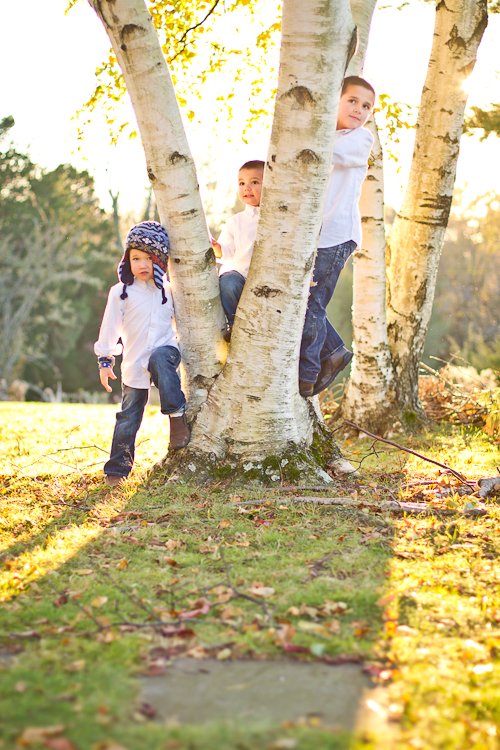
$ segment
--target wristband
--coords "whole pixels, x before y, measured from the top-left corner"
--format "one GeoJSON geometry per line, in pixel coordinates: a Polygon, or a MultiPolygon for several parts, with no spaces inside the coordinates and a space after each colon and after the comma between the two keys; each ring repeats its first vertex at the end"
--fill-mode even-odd
{"type": "Polygon", "coordinates": [[[98,357],[98,366],[99,370],[102,369],[107,368],[111,369],[114,366],[115,362],[115,357],[113,356],[100,356],[102,357],[98,357]]]}

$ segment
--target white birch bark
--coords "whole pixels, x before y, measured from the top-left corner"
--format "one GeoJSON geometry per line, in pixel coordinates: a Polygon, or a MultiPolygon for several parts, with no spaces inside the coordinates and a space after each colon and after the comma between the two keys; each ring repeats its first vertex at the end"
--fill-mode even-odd
{"type": "Polygon", "coordinates": [[[393,226],[388,244],[388,276],[387,305],[389,344],[396,374],[396,391],[400,411],[407,421],[422,413],[418,395],[418,372],[432,307],[438,265],[451,205],[464,113],[467,97],[462,85],[473,70],[478,46],[487,23],[486,0],[441,0],[437,3],[433,46],[419,111],[414,152],[409,180],[403,204],[393,226]]]}
{"type": "Polygon", "coordinates": [[[363,185],[360,203],[363,230],[362,247],[354,254],[353,265],[353,348],[354,356],[350,378],[342,405],[342,413],[345,418],[363,427],[383,433],[394,425],[394,378],[388,342],[386,312],[386,246],[384,212],[383,173],[383,153],[374,119],[370,118],[368,127],[375,137],[367,177],[363,185]]]}
{"type": "Polygon", "coordinates": [[[339,91],[354,31],[348,0],[284,0],[280,68],[271,140],[265,171],[260,220],[251,267],[237,313],[227,363],[199,414],[192,435],[192,449],[249,461],[283,453],[289,448],[309,445],[313,436],[314,411],[311,403],[301,398],[298,392],[298,365],[300,344],[322,213],[323,200],[336,126],[339,91]]]}
{"type": "Polygon", "coordinates": [[[215,262],[199,192],[195,167],[184,130],[173,85],[152,20],[143,0],[88,0],[103,23],[120,66],[134,109],[146,157],[148,176],[153,187],[161,221],[171,240],[170,272],[183,367],[183,387],[192,413],[205,400],[207,392],[225,359],[227,347],[221,336],[225,321],[220,299],[215,262]]]}
{"type": "MultiPolygon", "coordinates": [[[[393,372],[388,344],[386,314],[386,277],[385,256],[386,244],[384,214],[383,155],[377,128],[372,116],[367,125],[374,137],[374,143],[359,205],[363,228],[362,246],[353,256],[353,359],[350,377],[342,403],[341,410],[344,417],[366,428],[381,432],[393,425],[392,404],[394,397],[393,372]]],[[[348,68],[347,75],[362,75],[372,17],[377,0],[352,0],[351,5],[354,20],[358,28],[359,42],[357,51],[348,68]]]]}

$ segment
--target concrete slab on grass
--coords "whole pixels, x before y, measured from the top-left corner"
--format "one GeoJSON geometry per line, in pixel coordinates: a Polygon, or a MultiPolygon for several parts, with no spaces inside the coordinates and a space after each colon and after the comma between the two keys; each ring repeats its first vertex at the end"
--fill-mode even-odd
{"type": "Polygon", "coordinates": [[[366,696],[371,694],[371,682],[358,665],[331,666],[319,663],[301,663],[289,661],[230,661],[179,659],[167,667],[166,673],[160,676],[142,678],[142,691],[141,700],[151,705],[156,711],[156,720],[177,720],[182,723],[195,724],[220,720],[257,720],[267,723],[277,723],[318,717],[322,724],[351,730],[359,723],[360,713],[366,712],[366,696]]]}

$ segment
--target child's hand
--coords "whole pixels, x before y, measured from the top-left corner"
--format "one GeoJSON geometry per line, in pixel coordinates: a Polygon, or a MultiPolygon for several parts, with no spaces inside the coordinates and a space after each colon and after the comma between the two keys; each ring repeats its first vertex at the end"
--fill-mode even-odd
{"type": "Polygon", "coordinates": [[[211,241],[214,253],[217,258],[222,258],[222,250],[221,246],[215,239],[211,238],[211,241]]]}
{"type": "Polygon", "coordinates": [[[99,370],[100,379],[101,383],[107,392],[111,393],[112,389],[108,382],[108,377],[114,380],[118,378],[117,377],[114,372],[112,368],[106,367],[99,370]]]}

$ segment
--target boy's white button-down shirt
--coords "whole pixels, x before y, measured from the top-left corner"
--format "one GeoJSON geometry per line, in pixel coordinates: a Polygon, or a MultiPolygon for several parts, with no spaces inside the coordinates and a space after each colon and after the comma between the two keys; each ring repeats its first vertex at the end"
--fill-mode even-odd
{"type": "Polygon", "coordinates": [[[119,283],[111,287],[101,326],[98,340],[93,347],[97,356],[118,355],[122,353],[122,345],[117,342],[120,337],[123,343],[123,358],[121,368],[123,383],[134,388],[145,389],[150,387],[150,375],[147,369],[152,352],[159,347],[168,346],[178,347],[174,324],[174,310],[170,284],[164,279],[164,286],[167,302],[163,305],[161,290],[157,289],[153,280],[145,281],[135,278],[132,285],[126,287],[128,297],[124,300],[120,299],[123,289],[123,284],[119,283]]]}
{"type": "Polygon", "coordinates": [[[367,172],[368,160],[373,143],[373,136],[367,129],[361,128],[347,129],[336,131],[330,171],[326,189],[322,225],[318,242],[320,248],[332,247],[353,239],[359,247],[362,237],[361,220],[358,205],[361,193],[361,188],[367,172]]]}
{"type": "Polygon", "coordinates": [[[259,215],[259,208],[246,205],[244,211],[236,214],[229,219],[224,226],[218,239],[223,255],[219,262],[222,264],[218,275],[231,271],[237,271],[246,279],[248,274],[256,236],[256,232],[259,215]]]}

